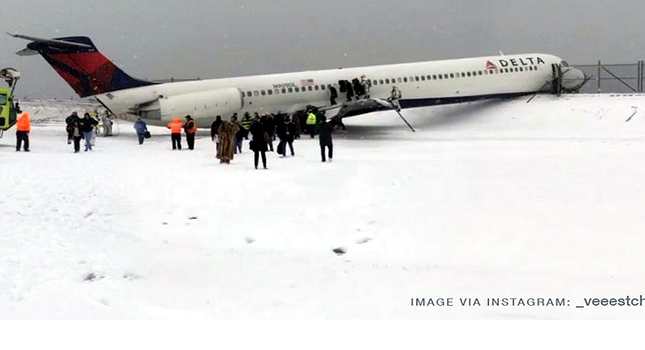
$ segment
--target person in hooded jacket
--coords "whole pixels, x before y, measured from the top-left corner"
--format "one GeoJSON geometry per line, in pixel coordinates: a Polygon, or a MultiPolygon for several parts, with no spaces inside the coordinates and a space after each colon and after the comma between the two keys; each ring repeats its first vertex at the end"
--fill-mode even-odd
{"type": "Polygon", "coordinates": [[[142,117],[138,117],[133,126],[137,134],[139,143],[140,145],[143,144],[145,137],[146,132],[148,132],[146,123],[140,118],[142,117]]]}
{"type": "Polygon", "coordinates": [[[172,149],[175,150],[181,150],[181,133],[183,126],[184,128],[184,123],[179,120],[179,118],[174,118],[172,122],[168,123],[167,126],[171,131],[171,135],[172,149]]]}

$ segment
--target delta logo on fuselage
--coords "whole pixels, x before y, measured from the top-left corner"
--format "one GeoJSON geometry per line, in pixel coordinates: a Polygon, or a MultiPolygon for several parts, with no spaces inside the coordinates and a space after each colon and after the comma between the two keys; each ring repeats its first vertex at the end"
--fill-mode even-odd
{"type": "MultiPolygon", "coordinates": [[[[538,57],[524,57],[526,58],[499,59],[498,63],[501,68],[511,67],[530,66],[543,64],[547,64],[542,58],[538,57]]],[[[498,69],[497,65],[487,60],[486,65],[486,69],[498,69]]]]}

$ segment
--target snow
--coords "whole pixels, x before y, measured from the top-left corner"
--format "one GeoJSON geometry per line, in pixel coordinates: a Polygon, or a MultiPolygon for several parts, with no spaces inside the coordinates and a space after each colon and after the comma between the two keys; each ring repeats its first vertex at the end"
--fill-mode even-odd
{"type": "Polygon", "coordinates": [[[94,107],[67,102],[21,100],[21,107],[32,114],[31,153],[16,152],[13,128],[0,139],[0,177],[4,183],[0,197],[0,320],[117,320],[434,319],[569,319],[642,319],[642,306],[585,306],[585,298],[639,297],[645,288],[641,267],[645,265],[645,218],[643,210],[645,95],[626,95],[596,95],[536,96],[530,103],[524,98],[409,110],[402,113],[417,130],[412,133],[394,112],[382,112],[346,119],[348,131],[334,133],[334,163],[321,163],[317,140],[304,137],[294,143],[296,156],[284,158],[268,153],[268,170],[254,170],[247,142],[230,165],[217,163],[208,130],[199,132],[195,150],[172,151],[167,129],[150,126],[153,137],[139,146],[130,122],[118,121],[114,137],[98,137],[94,151],[75,154],[66,141],[63,119],[74,110],[81,112],[94,107]],[[486,306],[486,298],[566,298],[567,306],[486,306]],[[411,306],[412,298],[453,298],[454,306],[411,306]],[[478,299],[482,306],[461,306],[460,298],[478,299]]]}

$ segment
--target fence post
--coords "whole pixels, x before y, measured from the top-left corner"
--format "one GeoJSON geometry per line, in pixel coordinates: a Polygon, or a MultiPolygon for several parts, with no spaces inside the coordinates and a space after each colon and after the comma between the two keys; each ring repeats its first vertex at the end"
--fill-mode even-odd
{"type": "Polygon", "coordinates": [[[596,79],[597,81],[597,93],[601,93],[601,61],[599,60],[598,62],[597,75],[596,79]]]}

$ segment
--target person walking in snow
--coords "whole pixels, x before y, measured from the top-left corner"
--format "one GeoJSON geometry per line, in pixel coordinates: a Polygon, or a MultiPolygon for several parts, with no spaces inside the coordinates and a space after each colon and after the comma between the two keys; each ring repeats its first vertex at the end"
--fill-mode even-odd
{"type": "Polygon", "coordinates": [[[16,151],[20,151],[22,146],[25,152],[30,152],[29,145],[30,147],[29,139],[30,127],[31,125],[30,120],[30,116],[28,112],[24,112],[18,119],[16,123],[16,151]]]}
{"type": "Polygon", "coordinates": [[[184,128],[184,123],[179,120],[179,118],[174,118],[172,122],[168,123],[167,126],[171,131],[171,135],[172,149],[175,150],[181,150],[181,133],[183,126],[184,128]]]}
{"type": "Polygon", "coordinates": [[[146,123],[140,118],[142,117],[138,117],[133,126],[137,134],[139,143],[140,145],[143,144],[146,134],[148,131],[146,123]]]}
{"type": "Polygon", "coordinates": [[[92,144],[93,132],[98,122],[97,120],[91,117],[89,113],[85,113],[83,118],[80,122],[81,130],[83,132],[83,136],[85,140],[85,151],[92,150],[92,144]]]}
{"type": "Polygon", "coordinates": [[[252,140],[250,142],[250,147],[254,154],[254,163],[255,169],[259,169],[258,168],[259,157],[261,156],[264,169],[267,169],[266,158],[266,153],[268,149],[268,144],[266,140],[266,128],[263,124],[261,120],[256,118],[249,130],[252,136],[252,140]]]}
{"type": "Polygon", "coordinates": [[[237,124],[230,121],[222,121],[222,123],[218,129],[218,135],[219,147],[217,150],[217,158],[220,159],[220,163],[224,163],[228,164],[234,158],[236,143],[236,135],[238,132],[240,127],[237,124]]]}
{"type": "Polygon", "coordinates": [[[321,154],[321,158],[322,162],[326,162],[325,152],[325,148],[329,149],[328,150],[328,158],[330,163],[332,161],[333,153],[332,133],[334,128],[331,124],[326,121],[326,116],[321,116],[321,122],[318,126],[319,134],[319,141],[321,154]]]}

